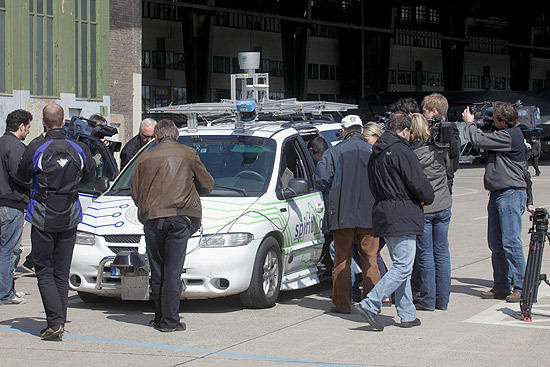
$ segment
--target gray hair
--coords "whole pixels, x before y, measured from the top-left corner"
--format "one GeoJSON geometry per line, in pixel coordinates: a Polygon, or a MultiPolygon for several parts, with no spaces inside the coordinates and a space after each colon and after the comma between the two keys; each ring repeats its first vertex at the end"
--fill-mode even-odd
{"type": "Polygon", "coordinates": [[[176,141],[179,135],[178,129],[172,120],[164,119],[159,121],[159,123],[155,125],[154,132],[158,142],[169,141],[176,141]]]}
{"type": "Polygon", "coordinates": [[[142,131],[144,127],[149,126],[155,127],[155,126],[157,123],[157,121],[151,118],[147,118],[143,120],[140,125],[140,132],[142,131]]]}

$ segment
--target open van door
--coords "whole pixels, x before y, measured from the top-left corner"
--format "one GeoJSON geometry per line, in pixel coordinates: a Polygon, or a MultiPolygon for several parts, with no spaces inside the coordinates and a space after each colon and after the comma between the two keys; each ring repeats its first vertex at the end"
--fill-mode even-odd
{"type": "Polygon", "coordinates": [[[112,154],[102,141],[93,136],[83,135],[78,135],[77,140],[87,145],[90,150],[93,159],[96,166],[96,176],[95,180],[87,184],[80,183],[78,187],[79,194],[79,198],[83,211],[104,192],[107,190],[111,183],[119,173],[117,164],[112,154]]]}

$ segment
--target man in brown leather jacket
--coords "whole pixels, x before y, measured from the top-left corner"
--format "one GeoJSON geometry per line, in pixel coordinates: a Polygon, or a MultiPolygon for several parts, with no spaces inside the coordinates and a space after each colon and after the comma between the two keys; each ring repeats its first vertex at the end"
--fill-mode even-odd
{"type": "Polygon", "coordinates": [[[179,313],[179,305],[182,288],[181,275],[185,258],[188,238],[200,227],[202,212],[199,194],[208,194],[212,189],[215,182],[200,160],[196,151],[176,141],[179,134],[172,120],[160,120],[153,131],[159,144],[141,155],[136,163],[131,189],[131,195],[138,209],[139,220],[143,223],[148,256],[151,269],[151,284],[152,294],[155,304],[155,318],[149,324],[162,332],[185,330],[185,324],[180,322],[179,313]]]}

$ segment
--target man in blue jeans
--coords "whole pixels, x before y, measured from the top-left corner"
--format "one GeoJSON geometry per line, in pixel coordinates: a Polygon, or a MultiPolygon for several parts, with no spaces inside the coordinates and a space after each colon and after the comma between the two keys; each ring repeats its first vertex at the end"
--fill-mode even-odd
{"type": "Polygon", "coordinates": [[[8,115],[6,121],[6,131],[0,139],[0,304],[17,304],[24,303],[23,292],[16,292],[13,277],[14,264],[21,239],[24,221],[24,211],[29,200],[28,190],[18,185],[15,178],[18,165],[25,150],[25,146],[22,142],[29,132],[32,115],[26,110],[15,110],[8,115]]]}
{"type": "Polygon", "coordinates": [[[394,293],[397,312],[401,320],[400,327],[410,328],[422,324],[416,316],[416,310],[413,302],[410,281],[416,250],[416,236],[423,234],[424,218],[422,206],[430,204],[434,201],[434,191],[422,169],[417,157],[411,149],[408,142],[410,137],[411,117],[404,114],[394,114],[388,122],[388,128],[373,146],[373,152],[368,164],[371,190],[375,200],[372,215],[375,236],[384,237],[393,263],[391,268],[360,303],[354,307],[376,331],[383,331],[384,325],[376,318],[382,307],[383,300],[394,293]]]}
{"type": "Polygon", "coordinates": [[[463,119],[467,123],[464,129],[466,139],[477,149],[484,149],[488,151],[488,158],[484,178],[484,186],[490,193],[488,208],[488,244],[492,254],[492,262],[494,283],[492,289],[481,293],[481,298],[490,299],[504,299],[508,302],[520,302],[526,265],[521,238],[521,217],[525,208],[532,213],[534,209],[531,191],[531,180],[526,161],[524,139],[523,135],[517,123],[518,113],[515,107],[509,103],[495,102],[492,108],[493,123],[495,131],[491,132],[482,132],[474,123],[474,116],[470,113],[469,108],[465,109],[462,115],[463,119]]]}

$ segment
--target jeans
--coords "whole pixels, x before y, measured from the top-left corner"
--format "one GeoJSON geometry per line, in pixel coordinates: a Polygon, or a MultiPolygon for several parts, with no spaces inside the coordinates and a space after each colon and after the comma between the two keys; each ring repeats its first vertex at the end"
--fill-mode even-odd
{"type": "Polygon", "coordinates": [[[180,323],[179,308],[183,285],[181,276],[185,259],[188,239],[200,226],[200,220],[196,218],[191,218],[184,216],[174,216],[147,220],[144,226],[144,231],[146,243],[146,249],[151,269],[151,285],[152,295],[155,305],[155,319],[159,324],[161,328],[174,328],[180,323]]]}
{"type": "Polygon", "coordinates": [[[448,231],[451,215],[451,209],[449,208],[441,211],[424,215],[424,231],[423,235],[417,237],[417,258],[420,282],[420,296],[417,301],[420,306],[429,309],[447,309],[449,299],[451,282],[450,267],[450,260],[448,236],[448,231]]]}
{"type": "Polygon", "coordinates": [[[67,306],[69,283],[69,275],[71,262],[76,239],[76,228],[61,232],[47,232],[43,231],[32,225],[31,232],[32,250],[31,254],[35,265],[36,274],[38,279],[38,285],[46,315],[48,327],[52,327],[57,325],[66,323],[67,313],[67,306]]]}
{"type": "Polygon", "coordinates": [[[14,285],[13,274],[14,265],[19,249],[19,245],[21,240],[24,221],[24,214],[23,210],[4,206],[0,208],[0,303],[8,301],[14,298],[16,294],[14,285]]]}
{"type": "Polygon", "coordinates": [[[491,192],[488,205],[488,244],[492,254],[492,260],[494,284],[493,288],[495,292],[504,293],[509,293],[513,284],[514,289],[521,290],[523,287],[523,283],[526,265],[521,238],[522,219],[522,215],[525,209],[527,195],[525,189],[513,188],[491,192]]]}
{"type": "Polygon", "coordinates": [[[413,321],[416,317],[416,310],[412,298],[410,280],[416,249],[416,236],[403,236],[401,237],[386,237],[385,239],[393,264],[391,268],[381,279],[361,303],[364,308],[376,314],[380,312],[382,305],[382,301],[395,292],[395,301],[397,312],[402,322],[406,322],[413,321]]]}

